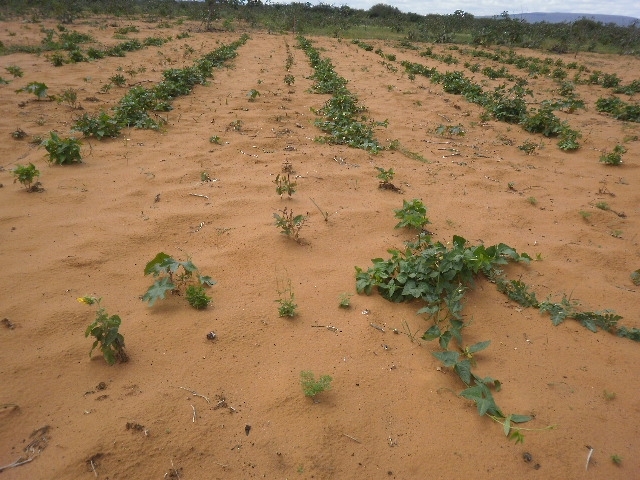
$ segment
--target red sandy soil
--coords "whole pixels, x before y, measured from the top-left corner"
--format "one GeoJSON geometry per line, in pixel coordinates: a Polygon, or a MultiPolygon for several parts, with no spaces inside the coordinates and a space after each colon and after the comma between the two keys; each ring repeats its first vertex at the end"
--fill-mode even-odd
{"type": "MultiPolygon", "coordinates": [[[[329,97],[310,93],[312,69],[293,36],[254,31],[229,68],[216,71],[212,82],[175,101],[162,131],[127,129],[117,140],[84,139],[82,165],[48,166],[45,151],[28,141],[54,130],[66,137],[79,114],[112,108],[127,90],[115,87],[105,94],[99,91],[121,67],[129,85],[158,83],[163,69],[190,66],[195,59],[239,37],[242,32],[199,32],[196,23],[158,29],[155,23],[96,17],[70,26],[112,45],[115,28],[135,23],[140,30],[129,38],[174,35],[172,42],[114,58],[54,68],[44,55],[16,54],[0,57],[1,75],[12,82],[1,87],[0,251],[3,263],[0,338],[0,466],[31,457],[32,462],[3,471],[1,479],[237,479],[258,478],[377,479],[452,478],[640,479],[640,409],[639,344],[604,332],[592,333],[571,319],[555,328],[547,315],[517,306],[482,278],[467,295],[465,318],[473,323],[465,332],[467,343],[490,340],[492,345],[478,356],[477,373],[502,380],[503,390],[494,396],[504,412],[536,415],[526,428],[551,430],[526,431],[523,445],[506,440],[501,427],[457,395],[464,385],[431,355],[437,345],[418,339],[431,324],[416,314],[421,304],[393,304],[378,296],[355,295],[354,269],[416,237],[410,230],[396,230],[394,213],[404,199],[420,198],[427,205],[434,239],[450,243],[454,234],[489,245],[502,242],[542,260],[508,267],[505,273],[530,285],[540,299],[568,294],[586,310],[614,309],[627,327],[640,327],[638,290],[628,275],[640,266],[639,126],[596,113],[594,100],[609,93],[594,84],[575,87],[588,109],[560,115],[583,134],[581,150],[564,154],[553,139],[528,134],[518,126],[480,121],[481,109],[419,77],[413,81],[380,65],[380,57],[344,40],[311,37],[375,120],[389,119],[389,128],[376,130],[382,144],[395,139],[426,163],[391,150],[373,156],[365,151],[318,143],[313,111],[329,97]],[[150,307],[139,299],[153,281],[142,274],[145,264],[161,251],[192,262],[219,282],[210,291],[212,305],[200,312],[189,307],[183,298],[172,295],[150,307]],[[83,335],[95,312],[75,299],[85,295],[100,296],[107,311],[120,316],[130,362],[109,367],[98,351],[89,359],[90,340],[83,335]],[[75,88],[83,111],[14,91],[32,81],[44,81],[54,96],[75,88]],[[285,207],[310,215],[297,244],[275,228],[272,214],[285,207]],[[302,369],[333,376],[332,388],[313,400],[304,396],[298,380],[302,369]],[[31,162],[39,168],[44,192],[31,193],[12,181],[11,169],[31,162]],[[291,199],[276,196],[274,179],[286,161],[295,169],[297,191],[291,199]],[[299,314],[291,320],[277,316],[278,290],[290,280],[299,314]],[[393,168],[402,194],[379,189],[374,167],[393,168]],[[620,167],[599,164],[600,153],[623,141],[628,150],[620,167]],[[462,124],[467,134],[451,139],[436,134],[437,126],[462,124]],[[283,83],[288,44],[294,58],[294,86],[283,83]],[[529,139],[544,146],[529,156],[516,147],[529,139]],[[3,70],[8,64],[22,67],[25,77],[14,79],[3,70]],[[349,310],[337,307],[342,292],[354,293],[349,310]],[[19,127],[29,135],[21,141],[10,136],[19,127]],[[251,88],[261,93],[253,103],[246,97],[251,88]],[[596,202],[608,202],[611,212],[595,208],[596,202]],[[191,37],[176,41],[175,35],[189,29],[191,37]],[[330,215],[326,223],[311,199],[330,215]],[[132,78],[124,72],[141,67],[146,69],[132,78]],[[243,123],[240,132],[229,127],[236,119],[243,123]],[[623,458],[620,467],[611,462],[612,454],[623,458]],[[587,471],[588,444],[594,449],[587,471]],[[216,134],[223,145],[209,143],[216,134]],[[200,181],[206,171],[213,181],[200,181]]],[[[626,84],[639,76],[640,59],[581,53],[574,59],[590,68],[618,74],[626,84]]],[[[40,25],[13,21],[1,23],[0,40],[6,45],[40,41],[40,25]]],[[[449,67],[389,42],[373,41],[386,52],[445,71],[459,69],[466,60],[492,66],[491,61],[461,57],[461,65],[449,67]]],[[[557,84],[550,78],[529,79],[537,101],[553,97],[557,84]]],[[[452,53],[443,46],[434,46],[435,53],[452,53]]],[[[477,75],[490,88],[500,84],[477,75]]],[[[523,50],[526,55],[558,56],[523,50]]]]}

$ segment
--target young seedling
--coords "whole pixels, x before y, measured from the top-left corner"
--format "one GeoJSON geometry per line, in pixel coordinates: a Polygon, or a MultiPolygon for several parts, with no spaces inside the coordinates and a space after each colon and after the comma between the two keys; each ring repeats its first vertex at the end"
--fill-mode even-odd
{"type": "Polygon", "coordinates": [[[77,91],[71,88],[67,88],[60,96],[56,97],[56,101],[60,104],[61,103],[65,103],[74,110],[79,108],[77,101],[77,91]]]}
{"type": "Polygon", "coordinates": [[[427,210],[422,201],[418,199],[414,199],[409,202],[403,199],[403,207],[399,209],[394,210],[396,218],[400,219],[399,223],[395,225],[395,228],[401,228],[405,227],[412,228],[419,230],[423,230],[424,226],[430,222],[426,215],[427,210]]]}
{"type": "Polygon", "coordinates": [[[286,74],[284,78],[284,83],[288,85],[288,86],[292,86],[295,82],[295,78],[293,75],[289,74],[286,74]]]}
{"type": "Polygon", "coordinates": [[[188,259],[184,261],[178,261],[165,253],[161,252],[145,266],[144,272],[145,276],[151,274],[155,277],[159,277],[142,297],[142,301],[148,301],[151,307],[156,300],[165,298],[167,292],[174,294],[185,294],[189,304],[196,309],[202,309],[209,305],[211,300],[204,292],[204,286],[211,286],[216,283],[211,277],[200,275],[198,268],[188,259]]]}
{"type": "Polygon", "coordinates": [[[276,186],[276,190],[277,194],[281,197],[286,193],[290,198],[294,192],[295,193],[296,182],[292,182],[288,173],[285,175],[287,176],[278,174],[274,182],[276,186]]]}
{"type": "Polygon", "coordinates": [[[248,99],[251,102],[253,102],[260,96],[260,92],[255,89],[253,89],[249,91],[247,95],[248,99]]]}
{"type": "Polygon", "coordinates": [[[40,173],[32,163],[26,166],[22,165],[17,165],[15,169],[11,172],[15,176],[14,183],[17,181],[23,185],[28,192],[32,192],[41,191],[42,189],[39,181],[32,185],[33,182],[36,177],[39,177],[40,173]]]}
{"type": "Polygon", "coordinates": [[[400,192],[402,191],[391,182],[395,175],[393,168],[386,170],[380,167],[374,167],[379,172],[376,176],[379,180],[378,188],[387,190],[391,190],[396,192],[400,192]]]}
{"type": "Polygon", "coordinates": [[[221,139],[219,136],[215,135],[209,138],[209,142],[214,144],[221,145],[222,143],[221,139]]]}
{"type": "Polygon", "coordinates": [[[95,340],[89,353],[90,358],[94,349],[99,346],[105,360],[110,366],[118,362],[125,362],[129,359],[124,351],[124,337],[118,331],[122,321],[118,315],[109,316],[104,308],[100,306],[101,298],[86,296],[78,298],[79,302],[88,305],[96,304],[98,308],[94,322],[88,326],[85,332],[85,337],[93,336],[95,340]]]}
{"type": "Polygon", "coordinates": [[[297,242],[300,243],[299,234],[307,219],[307,215],[294,215],[293,211],[286,207],[280,211],[281,215],[277,213],[273,214],[275,220],[275,225],[281,229],[281,233],[291,237],[297,242]]]}
{"type": "Polygon", "coordinates": [[[625,147],[619,144],[614,147],[613,152],[607,153],[603,153],[600,157],[600,162],[606,164],[604,165],[618,166],[622,164],[622,155],[627,151],[625,147]]]}
{"type": "Polygon", "coordinates": [[[53,164],[64,165],[75,163],[80,163],[82,159],[80,152],[81,141],[73,137],[67,138],[60,138],[53,130],[50,134],[50,138],[43,140],[41,144],[46,150],[49,156],[48,161],[53,164]]]}
{"type": "Polygon", "coordinates": [[[19,66],[11,65],[12,66],[5,67],[5,70],[13,76],[14,78],[23,77],[24,72],[23,71],[19,66]]]}
{"type": "Polygon", "coordinates": [[[527,202],[533,206],[537,205],[537,199],[534,197],[532,196],[527,198],[527,202]]]}
{"type": "Polygon", "coordinates": [[[278,311],[280,317],[288,317],[292,318],[296,315],[297,305],[295,302],[295,298],[293,290],[291,285],[291,281],[287,280],[287,285],[283,288],[278,287],[278,291],[279,298],[275,301],[279,304],[278,311]]]}
{"type": "Polygon", "coordinates": [[[316,380],[313,371],[301,371],[300,376],[300,382],[305,396],[313,398],[315,402],[315,396],[320,393],[330,389],[331,387],[332,377],[328,375],[322,375],[316,380]]]}
{"type": "Polygon", "coordinates": [[[531,140],[526,140],[523,144],[518,146],[518,149],[524,152],[528,155],[530,155],[534,154],[536,149],[538,148],[538,144],[535,143],[530,141],[531,140]]]}
{"type": "Polygon", "coordinates": [[[320,212],[323,217],[325,222],[329,222],[328,221],[330,215],[328,211],[323,211],[315,201],[314,199],[310,197],[310,199],[312,202],[320,212]]]}
{"type": "Polygon", "coordinates": [[[339,295],[339,307],[344,309],[348,309],[351,305],[350,300],[352,294],[348,293],[349,292],[345,292],[339,295]]]}
{"type": "Polygon", "coordinates": [[[38,100],[42,100],[48,97],[47,92],[48,94],[48,88],[45,83],[37,82],[31,82],[24,87],[15,91],[17,93],[23,92],[35,94],[38,100]]]}
{"type": "Polygon", "coordinates": [[[125,86],[126,82],[126,78],[121,74],[117,74],[110,77],[109,78],[110,82],[114,85],[121,87],[125,86]]]}
{"type": "Polygon", "coordinates": [[[622,462],[622,457],[616,454],[615,454],[611,456],[611,461],[617,466],[621,466],[622,462]]]}

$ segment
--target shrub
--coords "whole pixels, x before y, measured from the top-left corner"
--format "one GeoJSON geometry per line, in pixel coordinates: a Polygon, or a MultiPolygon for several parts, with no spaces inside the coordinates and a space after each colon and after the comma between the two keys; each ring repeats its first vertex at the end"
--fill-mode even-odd
{"type": "Polygon", "coordinates": [[[80,140],[76,139],[72,137],[68,138],[60,138],[53,130],[50,134],[50,138],[43,140],[41,144],[46,150],[49,156],[48,161],[54,164],[63,165],[82,162],[80,151],[81,144],[80,140]]]}
{"type": "Polygon", "coordinates": [[[36,177],[39,177],[40,173],[32,163],[26,166],[22,165],[17,165],[13,171],[12,169],[12,173],[15,177],[14,182],[17,181],[23,185],[28,191],[32,191],[32,183],[36,177]]]}

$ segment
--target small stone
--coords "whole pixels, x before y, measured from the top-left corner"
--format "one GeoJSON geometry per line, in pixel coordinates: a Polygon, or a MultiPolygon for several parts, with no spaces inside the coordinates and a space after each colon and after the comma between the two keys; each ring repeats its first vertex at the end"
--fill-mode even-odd
{"type": "Polygon", "coordinates": [[[209,340],[215,340],[217,337],[216,333],[212,331],[208,333],[207,332],[206,338],[209,340]]]}

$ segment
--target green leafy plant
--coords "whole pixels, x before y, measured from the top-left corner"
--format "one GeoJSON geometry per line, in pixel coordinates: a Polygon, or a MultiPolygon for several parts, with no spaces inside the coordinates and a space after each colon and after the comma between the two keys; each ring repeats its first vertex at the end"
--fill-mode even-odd
{"type": "Polygon", "coordinates": [[[109,81],[113,84],[119,87],[125,86],[126,82],[126,78],[121,74],[116,74],[110,77],[109,76],[109,81]]]}
{"type": "Polygon", "coordinates": [[[376,176],[379,180],[381,185],[384,184],[390,184],[393,179],[395,175],[393,168],[386,170],[380,167],[375,167],[375,169],[379,172],[376,176]]]}
{"type": "Polygon", "coordinates": [[[93,336],[95,340],[89,353],[89,357],[91,357],[93,350],[99,346],[105,360],[110,366],[118,362],[125,362],[129,360],[124,350],[125,345],[123,335],[119,333],[119,328],[121,324],[121,318],[117,315],[109,316],[104,308],[100,306],[101,298],[86,296],[78,298],[78,301],[87,305],[92,305],[96,304],[98,308],[94,322],[89,325],[85,332],[85,337],[93,336]]]}
{"type": "Polygon", "coordinates": [[[70,107],[74,109],[78,109],[77,96],[77,90],[70,88],[64,90],[62,94],[56,97],[56,101],[59,103],[66,103],[70,107]]]}
{"type": "Polygon", "coordinates": [[[527,202],[533,206],[536,206],[538,202],[536,198],[532,196],[531,196],[527,198],[527,202]]]}
{"type": "Polygon", "coordinates": [[[39,182],[33,185],[32,184],[35,178],[39,177],[40,173],[35,166],[31,162],[26,166],[22,165],[18,165],[11,171],[15,178],[14,182],[18,181],[20,183],[29,191],[38,191],[37,186],[39,182]]]}
{"type": "Polygon", "coordinates": [[[29,83],[24,87],[15,91],[17,93],[23,92],[35,94],[38,100],[42,100],[48,97],[48,86],[44,83],[34,81],[29,83]]]}
{"type": "Polygon", "coordinates": [[[617,466],[621,466],[622,462],[622,457],[616,454],[615,454],[611,456],[611,461],[617,466]]]}
{"type": "Polygon", "coordinates": [[[248,92],[247,96],[250,102],[253,102],[261,95],[260,92],[255,89],[253,89],[248,92]]]}
{"type": "Polygon", "coordinates": [[[209,142],[214,144],[221,145],[222,143],[221,139],[219,136],[215,135],[209,138],[209,142]]]}
{"type": "Polygon", "coordinates": [[[351,304],[351,302],[350,298],[353,295],[347,292],[345,292],[339,295],[339,307],[345,309],[346,309],[350,308],[351,304]]]}
{"type": "Polygon", "coordinates": [[[274,213],[275,223],[276,226],[281,229],[281,233],[293,238],[296,242],[300,242],[299,234],[307,219],[307,215],[294,215],[293,211],[285,207],[284,209],[279,211],[281,213],[274,213]]]}
{"type": "Polygon", "coordinates": [[[290,280],[288,280],[285,286],[278,285],[278,289],[277,291],[279,298],[275,301],[279,304],[278,309],[278,313],[280,317],[288,317],[293,318],[297,313],[297,305],[295,302],[295,297],[290,280]]]}
{"type": "Polygon", "coordinates": [[[538,144],[529,140],[526,140],[523,144],[518,146],[518,149],[524,152],[528,155],[532,155],[538,147],[538,144]]]}
{"type": "Polygon", "coordinates": [[[278,195],[282,196],[286,193],[290,198],[294,192],[295,193],[296,182],[292,182],[289,174],[284,175],[278,174],[275,179],[274,182],[276,186],[276,191],[278,195]]]}
{"type": "Polygon", "coordinates": [[[627,151],[625,147],[619,144],[614,147],[612,152],[607,153],[603,153],[600,157],[600,162],[606,164],[604,165],[618,166],[622,164],[622,155],[627,151]]]}
{"type": "Polygon", "coordinates": [[[209,304],[211,299],[204,292],[203,286],[211,286],[216,283],[211,277],[201,275],[198,269],[190,259],[179,261],[161,251],[145,267],[144,272],[145,276],[150,274],[158,278],[142,297],[142,301],[148,301],[151,307],[156,300],[165,298],[167,292],[174,294],[185,294],[190,305],[198,309],[204,308],[209,304]]]}
{"type": "Polygon", "coordinates": [[[315,374],[311,371],[300,371],[300,382],[305,396],[313,398],[317,395],[331,388],[332,377],[328,375],[321,375],[316,381],[315,374]]]}
{"type": "Polygon", "coordinates": [[[403,200],[403,207],[399,209],[394,210],[396,219],[397,218],[401,220],[396,224],[395,228],[401,228],[405,227],[412,228],[419,230],[423,229],[425,225],[430,223],[430,222],[426,215],[427,210],[422,201],[418,199],[413,199],[410,201],[403,200]]]}
{"type": "Polygon", "coordinates": [[[18,66],[12,65],[5,67],[5,70],[15,78],[22,77],[24,73],[22,69],[18,66]]]}
{"type": "Polygon", "coordinates": [[[60,138],[56,133],[52,131],[49,138],[42,141],[41,145],[43,145],[49,156],[48,161],[53,164],[64,165],[81,162],[82,158],[80,152],[81,142],[73,137],[65,138],[60,138]]]}
{"type": "Polygon", "coordinates": [[[73,131],[78,131],[82,133],[86,136],[94,136],[100,140],[105,137],[114,138],[118,137],[121,131],[121,128],[117,120],[104,111],[100,111],[100,112],[92,116],[86,113],[77,119],[73,127],[73,131]]]}
{"type": "Polygon", "coordinates": [[[290,74],[286,74],[284,78],[284,83],[288,85],[288,86],[292,86],[295,82],[295,78],[294,76],[290,74]]]}
{"type": "Polygon", "coordinates": [[[186,297],[189,304],[193,307],[197,309],[203,309],[210,305],[211,301],[211,297],[207,296],[204,287],[201,285],[189,285],[186,289],[186,297]]]}

